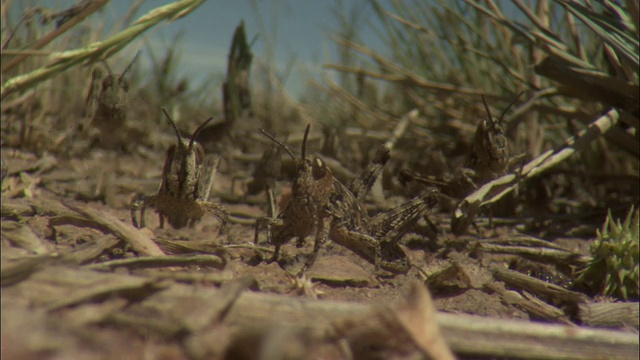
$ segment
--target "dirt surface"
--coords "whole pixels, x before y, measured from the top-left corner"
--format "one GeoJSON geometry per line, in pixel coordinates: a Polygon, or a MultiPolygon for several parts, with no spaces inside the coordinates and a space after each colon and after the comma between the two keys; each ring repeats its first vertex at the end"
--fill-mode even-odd
{"type": "MultiPolygon", "coordinates": [[[[406,236],[402,246],[415,266],[407,275],[374,277],[374,266],[348,250],[331,243],[326,245],[317,262],[307,275],[314,281],[313,293],[324,299],[355,301],[386,301],[395,299],[409,280],[417,278],[423,280],[455,263],[460,265],[465,271],[458,285],[451,285],[441,297],[437,288],[433,289],[439,310],[505,317],[527,318],[526,313],[501,302],[498,294],[481,290],[492,278],[488,268],[499,265],[506,267],[517,258],[502,255],[472,254],[472,245],[484,239],[506,238],[519,235],[516,231],[507,227],[483,228],[480,235],[474,234],[458,237],[447,233],[448,214],[432,212],[429,219],[443,228],[435,241],[415,232],[406,236]]],[[[50,169],[30,169],[39,164],[33,156],[5,149],[5,160],[11,175],[5,182],[12,185],[3,194],[3,200],[17,205],[29,205],[35,209],[34,216],[19,217],[55,252],[64,253],[102,236],[98,230],[68,225],[49,227],[47,219],[66,210],[62,202],[77,203],[113,214],[124,223],[131,224],[129,204],[134,193],[154,194],[160,181],[162,158],[159,154],[151,154],[146,158],[117,155],[101,151],[94,151],[88,160],[58,160],[51,157],[50,169]],[[21,170],[32,170],[31,175],[14,175],[21,170]]],[[[234,218],[247,223],[266,215],[266,197],[264,193],[253,197],[243,197],[242,183],[248,179],[235,180],[233,191],[231,176],[224,173],[224,163],[215,181],[212,200],[223,204],[229,209],[232,217],[230,228],[232,243],[226,244],[226,238],[219,233],[220,223],[212,216],[206,216],[195,227],[176,230],[167,226],[160,230],[157,215],[151,210],[146,212],[147,230],[155,240],[187,240],[197,242],[207,242],[225,249],[230,260],[225,269],[233,277],[248,275],[254,276],[264,291],[296,294],[295,280],[292,275],[312,250],[312,241],[307,241],[304,247],[298,249],[293,242],[284,246],[280,265],[266,261],[272,254],[270,245],[264,243],[264,233],[260,234],[261,245],[253,249],[254,225],[234,223],[234,218]]],[[[112,249],[99,259],[104,260],[137,255],[130,250],[116,251],[112,249]]],[[[571,246],[584,254],[586,241],[564,241],[571,246]]],[[[279,183],[278,194],[290,191],[287,181],[279,183]]],[[[25,252],[4,241],[5,251],[25,252]]],[[[205,268],[193,268],[189,271],[207,272],[213,270],[205,268]]],[[[539,268],[555,273],[557,272],[538,263],[539,268]]]]}
{"type": "MultiPolygon", "coordinates": [[[[254,279],[253,291],[319,299],[382,304],[394,303],[406,293],[408,285],[417,279],[428,286],[438,310],[499,318],[542,320],[538,316],[505,300],[496,287],[505,288],[491,274],[495,268],[510,268],[565,286],[563,274],[558,268],[539,261],[529,261],[517,255],[494,254],[482,251],[478,246],[483,242],[502,239],[506,240],[524,236],[511,226],[497,225],[493,228],[481,224],[478,233],[456,237],[447,232],[449,214],[437,211],[429,214],[430,221],[440,229],[438,235],[429,239],[428,225],[423,221],[401,241],[414,266],[407,275],[374,276],[374,266],[348,250],[331,243],[325,245],[318,260],[302,280],[292,276],[312,249],[312,240],[299,249],[292,243],[284,246],[280,263],[267,263],[273,248],[264,242],[264,233],[260,234],[261,242],[256,248],[253,244],[255,218],[266,215],[266,196],[262,194],[251,197],[243,197],[243,179],[235,181],[232,190],[232,176],[228,174],[228,167],[223,161],[214,186],[212,200],[220,202],[230,210],[232,221],[230,225],[231,243],[219,233],[220,223],[212,216],[206,216],[195,227],[177,230],[169,228],[159,229],[157,216],[151,209],[146,213],[147,228],[140,230],[162,245],[168,241],[181,241],[203,245],[200,252],[220,255],[227,261],[222,269],[211,266],[190,266],[132,270],[118,269],[114,271],[146,276],[166,273],[183,274],[220,275],[219,279],[236,279],[248,276],[254,279]]],[[[10,174],[3,182],[2,209],[3,223],[2,254],[3,264],[36,255],[55,254],[64,256],[105,238],[105,232],[92,227],[73,224],[52,225],[50,219],[74,213],[64,204],[69,204],[111,213],[127,226],[132,223],[129,204],[135,193],[154,194],[160,181],[163,153],[149,152],[145,155],[126,156],[95,150],[82,160],[65,160],[51,156],[38,159],[30,154],[3,148],[3,157],[10,174]],[[33,233],[32,242],[16,241],[10,230],[25,224],[33,233]]],[[[181,358],[181,352],[174,347],[136,336],[131,339],[109,327],[101,327],[93,341],[104,344],[125,342],[135,348],[152,346],[154,355],[163,358],[181,358]]],[[[139,255],[121,240],[116,242],[82,266],[88,266],[110,260],[131,258],[139,255]]],[[[17,315],[3,320],[3,324],[21,332],[28,332],[32,326],[53,321],[38,311],[27,321],[17,315]]],[[[21,294],[11,287],[2,291],[3,312],[9,310],[16,314],[27,309],[19,306],[21,294]]],[[[14,354],[29,357],[32,344],[16,341],[9,332],[3,332],[3,343],[15,340],[16,347],[3,349],[3,356],[14,354]]],[[[571,252],[586,254],[588,241],[563,238],[555,241],[571,252]]],[[[189,282],[194,288],[218,286],[225,281],[203,282],[189,282]]],[[[59,340],[73,348],[77,330],[67,330],[72,334],[59,340]]],[[[277,194],[287,194],[290,183],[283,181],[278,184],[277,194]]],[[[45,325],[48,332],[57,333],[54,325],[45,325]]],[[[121,356],[121,352],[110,350],[110,356],[121,356]]]]}

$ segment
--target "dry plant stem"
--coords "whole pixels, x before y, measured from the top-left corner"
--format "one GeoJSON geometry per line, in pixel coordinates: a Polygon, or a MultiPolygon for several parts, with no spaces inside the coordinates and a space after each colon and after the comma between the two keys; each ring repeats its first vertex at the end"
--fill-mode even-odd
{"type": "Polygon", "coordinates": [[[528,276],[513,270],[498,268],[493,271],[494,276],[497,280],[505,282],[507,286],[530,292],[541,296],[550,297],[556,300],[564,302],[569,302],[573,304],[583,303],[587,302],[587,298],[584,294],[568,290],[555,284],[548,283],[539,279],[528,276]]]}
{"type": "MultiPolygon", "coordinates": [[[[387,116],[378,111],[374,111],[367,105],[359,99],[348,92],[337,84],[329,77],[325,75],[325,83],[329,85],[329,89],[323,88],[320,89],[330,93],[332,92],[339,96],[340,98],[345,100],[352,105],[357,109],[365,113],[368,113],[374,116],[379,120],[384,121],[388,120],[387,116]]],[[[363,126],[366,125],[362,123],[359,125],[363,126]]]]}
{"type": "Polygon", "coordinates": [[[133,271],[133,275],[152,277],[159,280],[170,280],[181,283],[198,284],[214,284],[218,285],[233,280],[233,274],[226,272],[170,272],[163,269],[141,269],[133,271]]]}
{"type": "Polygon", "coordinates": [[[463,233],[476,215],[480,207],[496,202],[517,187],[520,181],[525,181],[557,165],[576,152],[585,148],[593,141],[605,133],[619,121],[619,114],[615,109],[611,109],[604,115],[600,117],[577,135],[566,140],[564,145],[554,150],[547,151],[518,170],[519,174],[511,173],[489,182],[482,186],[462,200],[455,211],[452,218],[452,229],[454,233],[459,234],[463,233]]]}
{"type": "Polygon", "coordinates": [[[47,304],[46,310],[53,311],[68,307],[115,297],[120,296],[126,297],[129,294],[135,295],[139,293],[146,294],[152,293],[160,289],[165,286],[153,279],[137,278],[132,278],[127,281],[115,283],[104,283],[93,286],[84,286],[84,290],[72,295],[47,304]]]}
{"type": "Polygon", "coordinates": [[[131,245],[133,249],[142,255],[151,256],[161,256],[165,254],[153,241],[142,232],[127,223],[121,221],[109,213],[87,207],[76,205],[72,205],[68,203],[63,203],[66,207],[79,213],[87,218],[95,224],[120,238],[131,245]]]}
{"type": "Polygon", "coordinates": [[[188,240],[184,241],[178,240],[170,240],[156,239],[155,241],[160,247],[164,251],[169,254],[204,253],[219,255],[223,255],[224,251],[218,243],[207,240],[203,241],[199,240],[188,240]]]}
{"type": "MultiPolygon", "coordinates": [[[[40,49],[60,35],[76,25],[88,16],[103,7],[109,0],[97,0],[95,1],[90,1],[88,6],[79,13],[47,35],[44,36],[35,42],[29,50],[35,50],[40,49]]],[[[17,57],[8,62],[2,69],[1,72],[5,73],[19,64],[27,58],[29,54],[25,54],[17,57]]]]}
{"type": "Polygon", "coordinates": [[[408,71],[402,71],[399,75],[385,74],[359,68],[355,68],[337,64],[325,64],[324,68],[348,73],[363,74],[369,77],[398,83],[410,83],[410,84],[418,87],[435,91],[442,91],[467,95],[479,95],[485,94],[486,97],[496,98],[500,97],[497,95],[486,95],[483,90],[471,89],[472,88],[458,87],[453,85],[433,82],[424,79],[413,74],[408,71]]]}
{"type": "Polygon", "coordinates": [[[390,152],[394,147],[397,142],[403,135],[406,131],[411,122],[415,120],[419,113],[417,109],[413,109],[403,116],[398,123],[394,129],[391,135],[387,140],[384,145],[390,152]]]}
{"type": "Polygon", "coordinates": [[[130,269],[157,268],[161,267],[184,266],[211,266],[219,270],[223,269],[226,262],[218,256],[198,254],[199,255],[168,255],[157,257],[140,257],[134,258],[113,260],[87,266],[89,268],[97,270],[112,270],[120,267],[130,269]]]}
{"type": "Polygon", "coordinates": [[[230,244],[224,245],[222,246],[226,249],[230,249],[235,248],[248,249],[257,250],[265,252],[274,252],[274,249],[265,247],[256,246],[255,244],[251,243],[247,243],[245,244],[230,244]]]}
{"type": "Polygon", "coordinates": [[[502,301],[519,307],[538,318],[544,319],[553,322],[561,323],[567,325],[574,325],[561,309],[544,302],[525,291],[521,294],[515,291],[506,290],[500,283],[488,284],[489,288],[502,296],[502,301]]]}
{"type": "Polygon", "coordinates": [[[538,317],[553,322],[555,322],[567,325],[574,325],[572,321],[568,318],[562,310],[541,300],[525,291],[522,291],[521,300],[518,305],[523,308],[531,314],[533,314],[538,317]]]}
{"type": "Polygon", "coordinates": [[[567,263],[577,265],[586,265],[591,259],[590,257],[564,250],[539,247],[520,246],[516,246],[480,243],[479,247],[481,251],[492,253],[511,254],[523,256],[544,262],[563,263],[567,263]]]}
{"type": "Polygon", "coordinates": [[[584,325],[599,327],[630,327],[638,329],[639,325],[640,308],[638,302],[616,302],[614,303],[588,303],[579,305],[579,318],[584,325]]]}
{"type": "Polygon", "coordinates": [[[88,244],[84,244],[70,252],[62,254],[63,260],[62,261],[80,265],[88,263],[97,259],[105,250],[115,247],[122,241],[111,234],[109,234],[97,239],[94,243],[88,244]]]}
{"type": "Polygon", "coordinates": [[[67,215],[60,215],[58,216],[50,217],[48,223],[50,227],[65,225],[71,225],[77,227],[86,227],[95,229],[99,231],[106,232],[110,230],[96,222],[89,219],[77,216],[67,215]]]}
{"type": "Polygon", "coordinates": [[[1,286],[3,287],[15,284],[25,280],[32,274],[40,269],[49,262],[56,258],[56,256],[46,254],[48,255],[40,255],[28,258],[24,258],[14,261],[2,261],[2,265],[0,267],[1,286]]]}
{"type": "MultiPolygon", "coordinates": [[[[336,322],[372,316],[373,307],[366,304],[319,300],[253,292],[225,291],[208,287],[194,288],[188,285],[173,284],[122,311],[111,321],[131,326],[152,323],[158,331],[169,330],[173,334],[179,334],[181,328],[197,330],[221,320],[226,325],[250,329],[263,325],[274,324],[296,326],[328,334],[336,322]],[[156,316],[152,319],[135,313],[146,314],[152,309],[156,316]]],[[[637,358],[639,341],[636,333],[578,327],[570,327],[514,320],[496,319],[460,314],[436,313],[436,319],[448,344],[455,353],[459,354],[532,359],[552,359],[637,358]]],[[[57,308],[82,304],[88,301],[98,301],[117,294],[126,296],[125,288],[147,294],[158,289],[157,283],[138,276],[93,271],[85,268],[48,267],[48,271],[39,271],[12,287],[3,288],[3,297],[19,296],[37,307],[55,304],[57,308]]]]}
{"type": "MultiPolygon", "coordinates": [[[[508,358],[539,359],[579,359],[610,358],[615,355],[621,358],[636,358],[638,353],[638,340],[636,334],[613,331],[605,331],[586,328],[569,328],[565,326],[531,323],[522,321],[486,318],[459,314],[437,313],[438,323],[448,344],[456,354],[499,356],[508,358]]],[[[294,299],[264,294],[243,293],[225,319],[231,324],[252,327],[278,319],[281,323],[313,328],[317,330],[329,328],[331,323],[342,319],[368,315],[372,308],[364,304],[328,301],[317,301],[305,299],[294,299]]]]}
{"type": "Polygon", "coordinates": [[[579,98],[591,99],[597,101],[602,101],[613,107],[618,107],[632,113],[637,113],[639,108],[640,92],[638,85],[634,85],[624,80],[609,76],[609,74],[591,69],[587,70],[577,67],[552,57],[548,57],[541,63],[535,66],[536,73],[554,80],[569,88],[569,90],[579,98]]]}
{"type": "Polygon", "coordinates": [[[29,251],[31,253],[37,255],[42,255],[53,252],[54,250],[51,243],[41,238],[27,225],[12,221],[2,221],[2,240],[7,240],[19,247],[29,251]]]}
{"type": "MultiPolygon", "coordinates": [[[[244,225],[251,226],[255,226],[256,220],[256,218],[246,218],[249,216],[253,216],[253,214],[241,214],[243,215],[247,215],[242,217],[238,216],[234,216],[230,215],[228,219],[229,223],[244,225]]],[[[275,210],[275,205],[274,208],[275,210]]]]}

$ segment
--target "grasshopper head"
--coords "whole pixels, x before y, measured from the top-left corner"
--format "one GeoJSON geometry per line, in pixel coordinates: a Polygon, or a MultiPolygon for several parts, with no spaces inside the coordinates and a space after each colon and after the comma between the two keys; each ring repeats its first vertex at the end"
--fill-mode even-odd
{"type": "Polygon", "coordinates": [[[301,148],[301,154],[299,159],[296,159],[289,147],[282,143],[263,130],[261,130],[263,134],[282,147],[294,161],[296,165],[296,176],[293,183],[293,189],[294,195],[304,197],[313,197],[318,193],[326,193],[325,189],[331,188],[333,181],[333,176],[330,169],[320,157],[306,154],[306,146],[311,125],[307,125],[305,131],[301,148]]]}
{"type": "Polygon", "coordinates": [[[202,147],[195,139],[197,135],[213,118],[209,118],[195,130],[191,137],[187,139],[182,136],[175,123],[164,108],[162,108],[163,112],[174,129],[178,140],[177,144],[170,146],[167,152],[163,174],[163,183],[166,190],[170,195],[180,198],[193,199],[197,197],[198,184],[200,179],[205,152],[202,147]]]}

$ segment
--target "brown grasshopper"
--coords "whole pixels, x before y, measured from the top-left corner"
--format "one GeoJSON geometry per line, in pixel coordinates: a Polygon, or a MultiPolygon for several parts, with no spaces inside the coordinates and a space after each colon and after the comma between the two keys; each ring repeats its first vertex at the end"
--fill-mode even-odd
{"type": "Polygon", "coordinates": [[[493,118],[483,95],[482,100],[488,117],[480,122],[477,127],[472,145],[465,162],[465,167],[452,176],[442,179],[438,179],[428,176],[423,176],[415,172],[405,169],[401,170],[399,174],[402,183],[413,180],[430,185],[435,185],[443,188],[444,193],[454,198],[461,198],[465,196],[476,188],[504,174],[512,165],[518,157],[512,158],[509,151],[508,140],[503,129],[502,122],[506,113],[515,103],[522,94],[521,92],[507,107],[498,119],[493,118]]]}
{"type": "Polygon", "coordinates": [[[316,232],[315,248],[319,249],[320,245],[325,242],[328,237],[330,218],[323,212],[333,192],[333,177],[326,166],[323,160],[318,157],[306,155],[306,145],[310,126],[306,126],[301,149],[301,158],[297,159],[288,147],[278,141],[263,131],[265,135],[281,146],[293,159],[297,169],[292,188],[292,198],[282,212],[274,219],[265,218],[259,219],[256,223],[254,243],[257,243],[260,228],[266,225],[268,242],[273,244],[275,248],[271,261],[278,261],[281,246],[285,244],[294,238],[298,238],[298,244],[302,245],[306,237],[316,232]]]}
{"type": "MultiPolygon", "coordinates": [[[[307,125],[302,146],[302,157],[296,160],[290,149],[265,132],[262,132],[286,150],[296,163],[297,171],[293,186],[291,201],[275,220],[268,221],[267,234],[268,241],[276,246],[272,261],[278,260],[281,246],[297,236],[299,245],[303,243],[306,236],[316,233],[313,252],[301,272],[307,270],[314,262],[323,243],[330,238],[337,244],[347,248],[376,266],[376,271],[382,269],[395,273],[406,273],[410,267],[409,260],[397,242],[408,228],[407,224],[412,224],[432,205],[431,195],[412,200],[394,209],[377,215],[369,227],[369,218],[359,203],[365,196],[389,159],[389,149],[383,146],[378,151],[372,162],[352,184],[349,189],[334,177],[331,170],[320,157],[306,154],[306,142],[309,130],[307,125]]],[[[262,220],[256,223],[255,243],[257,242],[259,229],[266,223],[262,220]]]]}
{"type": "Polygon", "coordinates": [[[483,104],[487,113],[488,118],[480,122],[476,130],[471,150],[468,155],[465,166],[475,172],[476,181],[481,185],[502,175],[506,172],[511,164],[511,158],[509,148],[508,140],[503,129],[502,122],[507,112],[515,103],[523,93],[522,91],[505,109],[498,119],[493,118],[484,96],[482,96],[483,104]]]}
{"type": "MultiPolygon", "coordinates": [[[[439,180],[428,176],[423,176],[408,170],[401,170],[399,177],[402,182],[414,180],[424,184],[441,186],[446,194],[449,201],[448,207],[455,209],[460,200],[479,187],[496,178],[506,173],[522,156],[511,157],[509,152],[508,141],[502,126],[502,122],[506,113],[515,103],[522,94],[521,92],[506,108],[498,119],[494,119],[483,95],[482,99],[488,117],[479,123],[476,130],[473,143],[466,159],[465,168],[459,170],[455,175],[443,180],[439,180]]],[[[462,234],[467,228],[472,223],[478,232],[479,230],[473,221],[475,214],[460,218],[454,215],[451,222],[451,229],[454,234],[462,234]]]]}
{"type": "Polygon", "coordinates": [[[213,118],[207,120],[194,131],[190,138],[183,138],[180,132],[166,110],[161,108],[176,133],[178,140],[177,144],[170,146],[167,152],[164,165],[161,184],[156,195],[138,195],[133,200],[130,208],[133,225],[139,228],[145,226],[145,218],[144,214],[146,206],[154,206],[159,216],[160,228],[164,227],[165,217],[173,228],[179,229],[188,225],[192,226],[203,217],[205,213],[209,213],[218,218],[222,224],[220,232],[227,234],[228,210],[220,204],[216,204],[208,201],[217,165],[213,163],[205,164],[205,152],[202,147],[195,139],[199,131],[210,122],[213,118]],[[136,212],[140,210],[140,224],[138,221],[136,212]]]}
{"type": "Polygon", "coordinates": [[[342,187],[329,204],[329,212],[334,220],[329,234],[332,241],[350,250],[371,263],[375,265],[376,271],[382,269],[397,274],[403,274],[408,272],[411,266],[408,258],[398,243],[401,237],[414,226],[421,216],[438,204],[440,195],[439,191],[435,188],[429,188],[410,200],[394,208],[377,214],[373,218],[369,218],[355,198],[350,198],[350,193],[348,189],[342,187]]]}
{"type": "Polygon", "coordinates": [[[107,146],[113,146],[119,142],[114,136],[121,136],[123,132],[122,130],[126,125],[126,116],[129,86],[129,82],[125,77],[137,60],[139,53],[137,53],[133,59],[122,73],[119,75],[112,74],[109,68],[107,67],[109,73],[106,77],[102,78],[102,71],[97,68],[93,70],[91,83],[88,95],[85,101],[85,115],[94,127],[99,130],[100,144],[107,146]]]}

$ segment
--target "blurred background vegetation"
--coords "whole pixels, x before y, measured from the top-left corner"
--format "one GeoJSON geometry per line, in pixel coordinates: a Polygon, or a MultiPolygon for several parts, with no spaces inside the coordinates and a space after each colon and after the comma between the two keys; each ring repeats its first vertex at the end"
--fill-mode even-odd
{"type": "MultiPolygon", "coordinates": [[[[416,108],[422,113],[399,144],[391,172],[403,166],[437,177],[452,170],[469,149],[478,122],[487,117],[480,96],[486,97],[494,115],[501,113],[520,91],[524,93],[504,119],[512,153],[531,159],[557,146],[614,107],[619,113],[619,122],[586,149],[523,186],[514,213],[530,216],[553,213],[596,217],[601,225],[609,208],[618,218],[625,217],[631,204],[638,204],[639,110],[638,64],[638,1],[593,0],[589,1],[454,1],[414,0],[410,1],[335,1],[333,11],[338,27],[330,30],[336,57],[324,65],[323,78],[311,80],[298,99],[284,89],[290,68],[276,69],[277,32],[260,22],[261,14],[254,14],[261,26],[261,34],[245,34],[249,48],[264,40],[266,51],[255,55],[248,81],[251,92],[251,110],[225,131],[243,135],[264,128],[279,134],[297,133],[306,123],[314,123],[315,139],[323,138],[322,152],[344,164],[365,164],[371,147],[387,136],[402,115],[416,108]],[[365,42],[360,33],[364,27],[372,27],[377,38],[375,47],[365,42]],[[373,12],[358,11],[368,5],[373,12]]],[[[177,1],[145,15],[137,13],[142,1],[133,2],[119,25],[110,30],[95,15],[90,23],[82,20],[109,1],[82,1],[73,9],[28,8],[19,18],[12,17],[12,1],[2,2],[2,147],[52,153],[62,157],[79,157],[96,144],[83,142],[88,126],[83,117],[93,67],[107,67],[113,73],[121,73],[134,56],[124,49],[158,24],[196,12],[202,1],[177,1]]],[[[177,34],[167,45],[165,53],[143,46],[153,63],[147,74],[134,64],[127,76],[130,83],[127,128],[139,130],[133,153],[143,148],[162,149],[171,141],[171,129],[163,125],[160,106],[168,107],[181,128],[192,129],[210,115],[224,123],[221,84],[211,73],[197,88],[175,71],[181,59],[176,50],[185,34],[177,34]]],[[[260,145],[237,143],[245,152],[261,152],[260,145]]],[[[392,180],[386,188],[399,187],[392,180]]]]}

